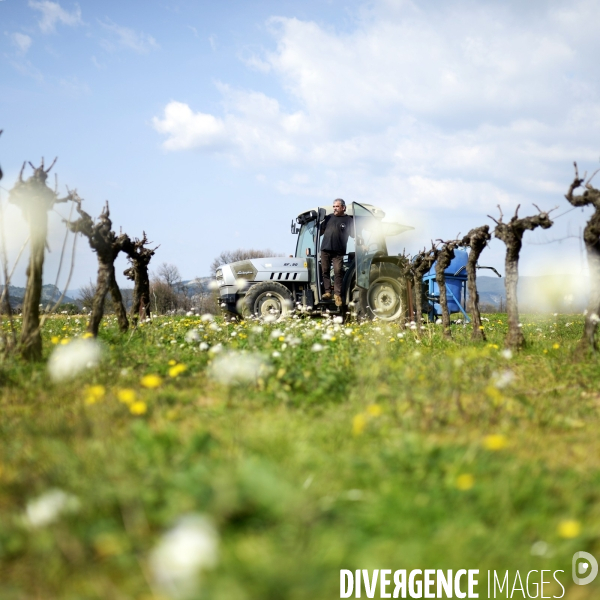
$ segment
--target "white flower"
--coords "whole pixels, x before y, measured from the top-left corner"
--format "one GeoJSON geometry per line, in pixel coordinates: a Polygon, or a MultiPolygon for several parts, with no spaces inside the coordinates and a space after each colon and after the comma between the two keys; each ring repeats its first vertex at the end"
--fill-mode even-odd
{"type": "Polygon", "coordinates": [[[212,321],[214,320],[214,316],[213,315],[209,313],[204,313],[206,314],[201,315],[201,319],[203,322],[212,321]]]}
{"type": "Polygon", "coordinates": [[[272,331],[270,335],[271,338],[277,338],[281,336],[283,336],[283,332],[281,330],[275,329],[277,330],[272,331]]]}
{"type": "Polygon", "coordinates": [[[261,334],[263,331],[263,327],[259,325],[252,327],[252,332],[256,334],[261,334]]]}
{"type": "Polygon", "coordinates": [[[203,341],[203,342],[200,343],[199,348],[201,351],[205,351],[208,350],[209,346],[209,344],[203,341]]]}
{"type": "Polygon", "coordinates": [[[600,317],[595,313],[592,313],[589,318],[592,323],[597,323],[600,321],[600,317]]]}
{"type": "Polygon", "coordinates": [[[435,323],[437,324],[435,325],[441,325],[442,323],[442,319],[440,318],[438,318],[435,323]]]}
{"type": "Polygon", "coordinates": [[[51,379],[56,382],[72,379],[82,372],[87,369],[96,367],[100,362],[102,353],[100,344],[94,339],[91,338],[87,339],[78,339],[65,345],[57,346],[50,357],[47,368],[51,379]]]}
{"type": "Polygon", "coordinates": [[[185,336],[185,340],[187,343],[191,343],[200,341],[200,333],[195,329],[191,329],[186,332],[185,336]]]}
{"type": "Polygon", "coordinates": [[[216,322],[212,322],[209,327],[211,330],[216,331],[220,331],[221,328],[219,326],[216,322]]]}
{"type": "Polygon", "coordinates": [[[281,356],[281,353],[278,351],[273,351],[272,353],[272,357],[277,358],[281,356]]]}
{"type": "Polygon", "coordinates": [[[262,356],[257,354],[248,354],[235,351],[230,351],[221,355],[212,362],[208,371],[209,377],[218,382],[224,385],[247,384],[251,384],[256,382],[260,376],[268,374],[270,368],[262,356]]]}
{"type": "Polygon", "coordinates": [[[324,334],[321,337],[322,340],[327,341],[331,340],[333,336],[328,332],[324,334]]]}
{"type": "Polygon", "coordinates": [[[514,373],[509,370],[506,370],[500,373],[495,373],[493,377],[493,382],[495,386],[500,389],[504,388],[511,384],[514,381],[515,377],[514,373]]]}
{"type": "Polygon", "coordinates": [[[223,349],[223,347],[221,343],[219,343],[210,348],[209,352],[212,354],[216,354],[221,352],[223,349]]]}
{"type": "Polygon", "coordinates": [[[351,335],[353,331],[352,328],[348,327],[344,329],[344,334],[347,335],[351,335]]]}
{"type": "Polygon", "coordinates": [[[56,521],[62,513],[73,512],[77,511],[80,505],[78,498],[59,489],[53,489],[46,492],[36,499],[29,502],[26,507],[26,521],[29,526],[34,528],[46,526],[56,521]]]}
{"type": "Polygon", "coordinates": [[[398,334],[397,332],[397,337],[399,338],[403,338],[405,334],[401,332],[399,332],[398,334]]]}
{"type": "Polygon", "coordinates": [[[339,316],[335,316],[337,317],[334,317],[333,322],[337,324],[342,324],[343,322],[343,317],[339,316]]]}
{"type": "Polygon", "coordinates": [[[513,355],[511,350],[509,349],[505,349],[500,352],[500,353],[502,357],[508,360],[510,360],[511,359],[513,355]]]}
{"type": "Polygon", "coordinates": [[[152,578],[161,591],[174,598],[182,598],[193,594],[200,582],[201,570],[214,568],[218,562],[218,555],[219,539],[217,531],[209,519],[201,515],[192,514],[182,517],[172,529],[165,534],[151,552],[149,558],[149,564],[152,578]]]}
{"type": "Polygon", "coordinates": [[[313,343],[311,350],[314,352],[318,352],[322,351],[324,347],[320,344],[319,343],[315,343],[314,345],[313,343]]]}

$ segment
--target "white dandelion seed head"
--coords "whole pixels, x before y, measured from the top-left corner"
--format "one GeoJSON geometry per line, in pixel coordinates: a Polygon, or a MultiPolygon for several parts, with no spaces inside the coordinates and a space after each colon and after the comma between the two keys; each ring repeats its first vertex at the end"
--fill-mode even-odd
{"type": "Polygon", "coordinates": [[[271,368],[262,355],[256,354],[252,354],[235,351],[230,351],[222,354],[211,363],[208,372],[209,377],[215,381],[223,385],[250,384],[256,383],[259,377],[267,375],[270,372],[271,368]]]}
{"type": "Polygon", "coordinates": [[[278,351],[273,351],[272,353],[272,357],[275,358],[279,358],[281,355],[282,354],[278,351]]]}
{"type": "Polygon", "coordinates": [[[200,334],[198,330],[196,329],[191,329],[186,332],[184,340],[188,343],[192,343],[200,341],[200,334]]]}
{"type": "Polygon", "coordinates": [[[284,335],[283,331],[276,329],[271,332],[270,337],[274,339],[284,335]]]}
{"type": "Polygon", "coordinates": [[[311,348],[312,352],[319,352],[323,350],[324,346],[318,343],[314,343],[311,348]]]}
{"type": "Polygon", "coordinates": [[[200,584],[201,571],[214,568],[218,563],[219,537],[217,531],[211,521],[203,515],[192,514],[182,517],[171,530],[165,533],[151,552],[149,558],[149,564],[152,578],[159,589],[166,594],[174,598],[183,598],[192,595],[200,584]]]}
{"type": "Polygon", "coordinates": [[[213,354],[217,354],[221,352],[223,349],[223,347],[221,343],[218,343],[210,348],[209,353],[213,354]]]}
{"type": "Polygon", "coordinates": [[[92,338],[87,339],[78,339],[71,342],[69,344],[57,346],[52,353],[48,362],[47,368],[52,381],[57,382],[69,380],[75,377],[87,369],[94,368],[99,365],[102,355],[102,349],[100,343],[92,338]]]}
{"type": "Polygon", "coordinates": [[[212,322],[209,326],[210,329],[214,331],[220,331],[221,328],[220,327],[216,322],[212,322]]]}
{"type": "Polygon", "coordinates": [[[333,322],[337,324],[342,324],[343,322],[343,317],[339,316],[337,316],[333,318],[333,322]]]}
{"type": "Polygon", "coordinates": [[[78,511],[80,503],[78,498],[59,489],[51,489],[46,492],[37,498],[28,502],[25,511],[25,519],[27,524],[33,528],[43,527],[56,521],[61,514],[78,511]]]}
{"type": "Polygon", "coordinates": [[[505,349],[500,352],[500,353],[502,357],[508,360],[510,360],[511,359],[513,355],[511,350],[509,349],[505,349]]]}
{"type": "Polygon", "coordinates": [[[201,351],[205,351],[208,350],[209,346],[209,344],[203,341],[203,342],[200,343],[199,348],[201,351]]]}
{"type": "Polygon", "coordinates": [[[505,371],[495,373],[492,378],[494,386],[498,388],[498,389],[502,389],[508,386],[515,380],[515,376],[513,372],[509,370],[503,370],[505,371]]]}
{"type": "Polygon", "coordinates": [[[204,322],[214,321],[214,317],[213,315],[209,313],[206,313],[201,315],[201,320],[204,322]]]}

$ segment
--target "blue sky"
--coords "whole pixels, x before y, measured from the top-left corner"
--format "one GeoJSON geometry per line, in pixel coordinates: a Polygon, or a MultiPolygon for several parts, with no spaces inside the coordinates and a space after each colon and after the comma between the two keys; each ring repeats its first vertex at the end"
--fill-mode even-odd
{"type": "MultiPolygon", "coordinates": [[[[58,186],[77,188],[90,215],[97,216],[108,199],[115,227],[137,237],[144,231],[160,247],[154,263],[176,263],[185,279],[208,274],[210,262],[222,250],[253,247],[293,253],[289,224],[294,215],[309,207],[330,202],[337,197],[380,205],[394,220],[415,226],[415,231],[395,240],[392,249],[416,252],[433,238],[449,239],[496,216],[498,203],[510,215],[520,202],[522,215],[533,212],[532,201],[561,215],[569,208],[563,196],[573,176],[572,161],[591,172],[600,166],[600,40],[595,32],[599,2],[401,1],[155,2],[52,2],[48,0],[0,0],[0,159],[5,175],[0,191],[4,202],[23,161],[57,157],[58,186]]],[[[580,244],[576,236],[588,213],[577,210],[561,216],[549,232],[529,234],[523,252],[522,273],[580,270],[580,244]]],[[[71,289],[95,278],[95,257],[80,239],[71,289]]],[[[8,252],[13,259],[27,235],[20,215],[13,207],[6,208],[8,252]]],[[[53,282],[64,231],[59,214],[52,214],[47,282],[53,282]]],[[[481,262],[503,268],[503,244],[495,240],[481,262]]],[[[24,266],[18,267],[13,283],[24,283],[24,266]]]]}

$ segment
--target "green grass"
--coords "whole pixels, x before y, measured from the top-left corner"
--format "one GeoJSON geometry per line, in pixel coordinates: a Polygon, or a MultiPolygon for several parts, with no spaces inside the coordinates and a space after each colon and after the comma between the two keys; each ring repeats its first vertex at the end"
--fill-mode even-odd
{"type": "MultiPolygon", "coordinates": [[[[453,326],[453,341],[443,340],[440,326],[427,326],[419,343],[413,331],[377,323],[336,327],[331,321],[293,320],[254,331],[255,323],[220,324],[217,331],[195,317],[161,318],[121,337],[111,319],[102,327],[103,355],[102,365],[66,382],[52,383],[43,364],[31,366],[9,358],[0,367],[0,599],[157,599],[169,597],[154,582],[148,558],[161,537],[183,514],[198,513],[210,517],[220,537],[218,565],[201,573],[201,586],[192,597],[222,599],[339,599],[339,569],[480,569],[480,598],[486,598],[486,571],[561,569],[567,598],[598,598],[600,580],[581,588],[571,580],[571,556],[581,549],[600,557],[600,400],[598,359],[575,363],[571,355],[583,328],[582,316],[522,317],[528,348],[510,359],[502,354],[506,315],[487,315],[487,343],[472,344],[469,327],[453,326]],[[55,487],[78,498],[80,507],[37,529],[28,525],[24,516],[28,503],[55,487]],[[225,386],[210,376],[230,351],[261,355],[264,365],[254,381],[225,386]],[[163,383],[153,390],[141,386],[142,376],[159,374],[163,383]],[[141,412],[118,398],[123,389],[133,390],[141,412]],[[541,540],[549,545],[543,557],[531,554],[532,545],[541,540]],[[199,350],[199,342],[223,345],[220,353],[199,350]],[[200,325],[200,340],[187,343],[184,334],[200,325]],[[186,365],[186,370],[171,378],[173,364],[186,365]]],[[[46,353],[84,332],[83,318],[48,319],[44,332],[46,353]]]]}

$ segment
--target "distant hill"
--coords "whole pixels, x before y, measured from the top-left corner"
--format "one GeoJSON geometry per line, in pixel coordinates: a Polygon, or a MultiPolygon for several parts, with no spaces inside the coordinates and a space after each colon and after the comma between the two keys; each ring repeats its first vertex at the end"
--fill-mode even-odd
{"type": "MultiPolygon", "coordinates": [[[[47,284],[42,287],[41,303],[45,306],[48,304],[53,305],[60,299],[62,291],[53,284],[47,284]]],[[[14,308],[21,308],[25,294],[25,288],[9,285],[8,290],[11,306],[14,308]]],[[[61,302],[65,304],[70,303],[78,304],[70,295],[66,294],[61,302]]],[[[0,284],[0,294],[4,291],[4,286],[0,284]]]]}

